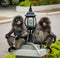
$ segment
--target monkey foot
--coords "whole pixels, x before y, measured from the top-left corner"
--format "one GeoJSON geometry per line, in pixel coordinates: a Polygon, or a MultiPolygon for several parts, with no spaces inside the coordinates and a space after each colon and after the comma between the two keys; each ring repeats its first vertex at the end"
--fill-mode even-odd
{"type": "Polygon", "coordinates": [[[16,50],[16,48],[15,47],[12,47],[8,48],[8,51],[11,52],[11,50],[16,50]]]}

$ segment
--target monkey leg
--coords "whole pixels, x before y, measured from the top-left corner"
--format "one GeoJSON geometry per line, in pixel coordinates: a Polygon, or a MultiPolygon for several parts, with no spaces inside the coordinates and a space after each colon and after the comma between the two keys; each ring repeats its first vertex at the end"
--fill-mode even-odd
{"type": "Polygon", "coordinates": [[[37,36],[37,42],[38,40],[41,44],[42,43],[44,39],[44,35],[42,31],[39,31],[39,34],[35,35],[37,36]]]}
{"type": "Polygon", "coordinates": [[[15,49],[14,45],[13,47],[14,43],[13,44],[15,37],[11,36],[7,39],[8,44],[10,47],[8,49],[9,52],[11,52],[11,50],[15,50],[15,49]]]}
{"type": "Polygon", "coordinates": [[[45,42],[47,46],[46,48],[50,50],[50,54],[52,51],[50,47],[53,42],[53,39],[51,35],[49,35],[46,37],[46,41],[45,42]]]}
{"type": "Polygon", "coordinates": [[[22,46],[21,45],[25,43],[25,40],[22,38],[21,38],[15,41],[15,48],[18,49],[22,46]]]}
{"type": "Polygon", "coordinates": [[[10,39],[7,39],[8,44],[11,48],[13,45],[13,43],[8,40],[10,39]]]}
{"type": "Polygon", "coordinates": [[[52,51],[50,47],[50,46],[52,42],[50,41],[46,43],[47,47],[46,48],[50,50],[50,54],[52,51]]]}

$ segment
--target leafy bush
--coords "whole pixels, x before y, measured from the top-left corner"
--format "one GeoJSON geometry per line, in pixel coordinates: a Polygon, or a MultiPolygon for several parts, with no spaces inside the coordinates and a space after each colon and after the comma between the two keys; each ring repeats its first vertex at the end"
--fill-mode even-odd
{"type": "Polygon", "coordinates": [[[12,54],[8,54],[8,56],[7,54],[5,58],[16,58],[16,56],[12,54]]]}
{"type": "Polygon", "coordinates": [[[40,0],[30,0],[31,4],[34,6],[38,6],[40,2],[40,0]]]}
{"type": "Polygon", "coordinates": [[[39,3],[39,5],[47,5],[47,0],[40,0],[39,3]]]}
{"type": "Polygon", "coordinates": [[[19,5],[22,6],[30,6],[31,3],[33,6],[43,5],[47,5],[56,4],[60,4],[60,0],[26,0],[22,2],[21,1],[19,5]]]}
{"type": "Polygon", "coordinates": [[[18,5],[19,4],[19,0],[12,0],[13,4],[18,5]]]}
{"type": "Polygon", "coordinates": [[[56,3],[59,4],[60,4],[60,0],[57,0],[56,3]]]}
{"type": "Polygon", "coordinates": [[[18,5],[23,6],[30,6],[30,4],[31,4],[29,0],[26,0],[22,2],[18,5]]]}
{"type": "Polygon", "coordinates": [[[48,57],[51,58],[60,58],[60,40],[57,41],[51,45],[52,52],[50,56],[48,57]]]}
{"type": "Polygon", "coordinates": [[[60,0],[40,0],[39,5],[47,5],[56,4],[60,4],[60,0]]]}

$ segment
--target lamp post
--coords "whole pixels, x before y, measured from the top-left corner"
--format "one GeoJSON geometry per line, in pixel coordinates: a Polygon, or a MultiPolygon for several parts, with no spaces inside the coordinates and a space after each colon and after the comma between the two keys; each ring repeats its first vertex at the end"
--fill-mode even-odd
{"type": "Polygon", "coordinates": [[[32,9],[30,4],[29,12],[26,12],[28,13],[24,16],[26,16],[25,19],[25,24],[27,28],[29,31],[29,35],[28,42],[32,42],[32,32],[35,28],[37,23],[36,16],[34,13],[33,11],[32,13],[32,9]]]}

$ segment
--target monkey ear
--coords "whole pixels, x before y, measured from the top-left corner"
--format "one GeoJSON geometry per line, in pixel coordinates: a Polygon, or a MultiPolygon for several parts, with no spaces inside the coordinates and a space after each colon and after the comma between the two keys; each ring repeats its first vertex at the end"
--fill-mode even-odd
{"type": "Polygon", "coordinates": [[[39,25],[43,25],[43,20],[40,20],[39,23],[39,25]]]}

